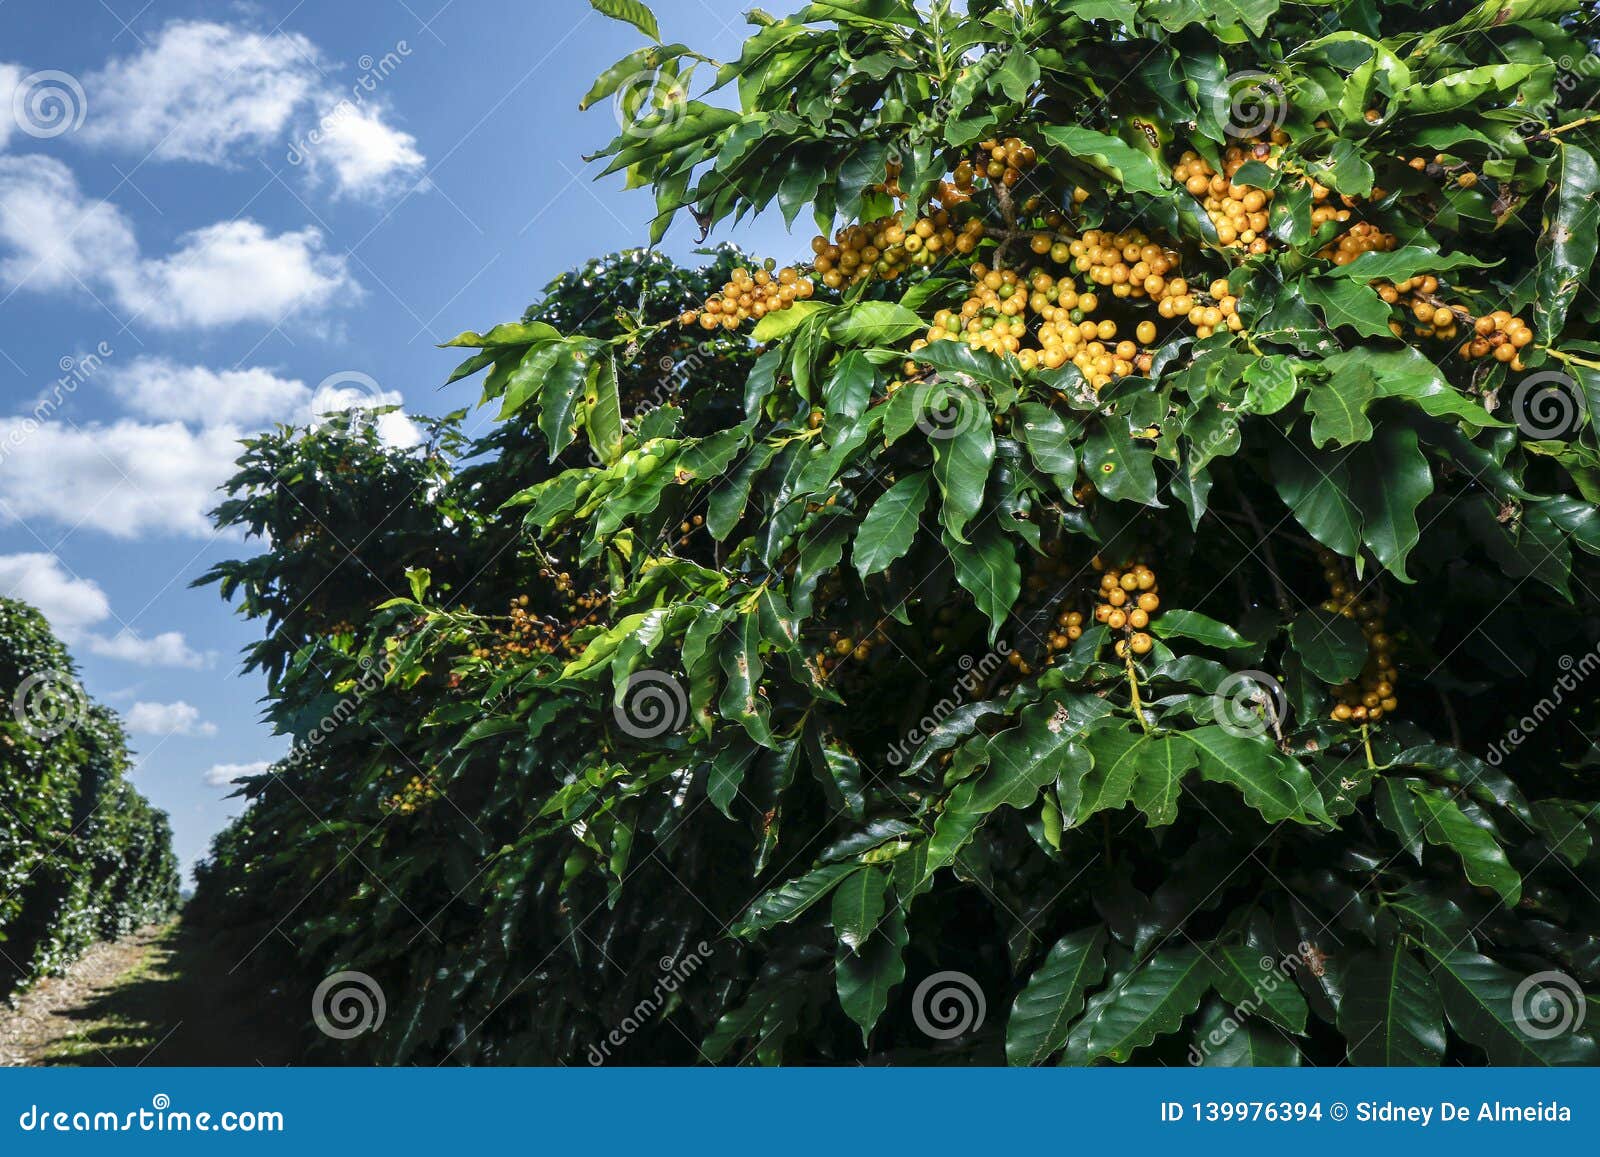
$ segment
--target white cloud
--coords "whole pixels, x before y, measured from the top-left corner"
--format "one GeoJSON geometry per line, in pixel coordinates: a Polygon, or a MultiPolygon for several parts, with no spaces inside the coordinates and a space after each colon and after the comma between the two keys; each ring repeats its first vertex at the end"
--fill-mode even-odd
{"type": "Polygon", "coordinates": [[[204,782],[208,785],[218,787],[229,786],[233,779],[264,774],[271,766],[266,760],[248,763],[219,763],[214,765],[203,774],[204,782]]]}
{"type": "MultiPolygon", "coordinates": [[[[92,528],[123,539],[159,534],[206,538],[215,532],[208,513],[221,499],[219,488],[234,474],[245,434],[273,422],[309,424],[325,413],[352,408],[402,405],[401,393],[383,389],[366,374],[333,374],[314,390],[297,379],[281,377],[266,369],[214,370],[150,356],[104,372],[112,393],[136,416],[76,426],[61,416],[40,420],[26,414],[0,420],[0,523],[41,520],[71,528],[92,528]]],[[[165,636],[131,640],[120,637],[102,641],[99,653],[149,663],[198,665],[194,655],[177,649],[165,636]]],[[[380,438],[391,448],[404,449],[420,444],[421,431],[400,409],[377,418],[380,438]]]]}
{"type": "Polygon", "coordinates": [[[125,719],[129,731],[134,734],[154,735],[207,736],[216,734],[217,729],[214,724],[201,720],[199,710],[182,700],[171,703],[137,702],[126,712],[125,719]]]}
{"type": "Polygon", "coordinates": [[[0,472],[0,521],[46,519],[71,527],[90,527],[124,539],[159,532],[205,537],[213,530],[206,512],[220,499],[215,489],[233,472],[240,429],[225,426],[193,430],[178,422],[145,424],[129,420],[76,427],[55,420],[28,430],[28,419],[0,419],[0,443],[9,443],[5,469],[0,472]]]}
{"type": "Polygon", "coordinates": [[[277,322],[288,315],[324,308],[341,295],[352,300],[360,294],[342,258],[322,254],[323,234],[314,228],[272,235],[258,223],[247,219],[214,224],[185,235],[180,248],[168,257],[143,263],[138,287],[130,287],[120,295],[158,326],[177,328],[187,325],[222,326],[247,321],[277,322]]]}
{"type": "MultiPolygon", "coordinates": [[[[404,398],[399,391],[381,389],[371,378],[361,374],[335,374],[324,380],[311,398],[308,415],[315,425],[316,419],[326,414],[361,408],[376,409],[402,405],[404,398]],[[356,385],[343,385],[353,381],[356,385]]],[[[421,431],[400,409],[378,416],[377,427],[380,440],[390,448],[405,449],[421,444],[421,431]]]]}
{"type": "Polygon", "coordinates": [[[264,34],[236,24],[178,20],[167,24],[142,50],[113,61],[83,81],[93,96],[91,114],[80,135],[84,142],[162,160],[234,165],[281,142],[288,142],[283,156],[293,165],[309,159],[311,171],[331,170],[337,194],[368,199],[397,192],[425,163],[414,136],[386,124],[387,110],[371,94],[370,72],[346,95],[334,86],[335,69],[305,35],[281,31],[264,34]]]}
{"type": "Polygon", "coordinates": [[[371,199],[391,195],[416,178],[426,162],[412,135],[385,124],[383,111],[374,106],[358,106],[346,99],[322,119],[315,142],[296,143],[296,148],[309,159],[313,173],[331,167],[337,192],[348,197],[371,199]]]}
{"type": "Polygon", "coordinates": [[[18,85],[24,75],[24,69],[16,64],[0,62],[0,151],[7,146],[10,135],[17,127],[15,118],[12,112],[14,95],[18,85]]]}
{"type": "Polygon", "coordinates": [[[198,668],[208,665],[209,657],[192,650],[181,632],[171,631],[145,637],[130,629],[124,629],[111,636],[91,635],[84,640],[89,652],[99,656],[117,659],[143,666],[160,666],[198,668]]]}
{"type": "Polygon", "coordinates": [[[131,412],[147,419],[187,421],[204,427],[235,425],[245,426],[291,418],[309,409],[312,391],[301,381],[279,377],[267,369],[257,367],[219,371],[200,366],[184,366],[162,357],[142,357],[108,374],[110,388],[131,412]]]}
{"type": "Polygon", "coordinates": [[[181,236],[177,249],[165,257],[145,257],[125,214],[109,202],[91,203],[83,195],[72,172],[58,160],[37,153],[19,156],[0,156],[0,283],[42,291],[80,289],[111,296],[118,306],[161,328],[216,327],[251,321],[275,324],[297,313],[319,310],[360,295],[344,257],[323,253],[323,234],[313,227],[274,235],[251,219],[220,222],[181,236]]]}
{"type": "Polygon", "coordinates": [[[27,602],[42,612],[57,633],[65,637],[79,637],[88,628],[111,616],[110,604],[103,590],[95,582],[69,575],[54,555],[43,553],[24,553],[0,557],[0,594],[27,602]]]}
{"type": "Polygon", "coordinates": [[[71,575],[56,556],[41,552],[0,556],[0,595],[20,599],[40,609],[56,632],[67,644],[85,647],[91,654],[132,662],[142,666],[170,666],[196,668],[206,665],[209,659],[190,648],[181,632],[171,631],[146,638],[126,626],[113,635],[97,634],[91,629],[113,617],[109,601],[98,583],[71,575]]]}
{"type": "Polygon", "coordinates": [[[240,27],[202,21],[172,21],[138,52],[111,62],[102,70],[84,78],[85,89],[93,95],[90,115],[82,131],[84,140],[163,160],[183,160],[219,164],[237,160],[244,149],[264,147],[281,138],[299,109],[323,87],[317,48],[304,35],[282,32],[263,35],[240,27]]]}
{"type": "Polygon", "coordinates": [[[138,246],[130,224],[117,208],[106,202],[86,203],[70,170],[61,161],[37,153],[19,156],[0,156],[0,282],[44,291],[99,283],[103,288],[112,278],[134,276],[139,262],[138,246]]]}

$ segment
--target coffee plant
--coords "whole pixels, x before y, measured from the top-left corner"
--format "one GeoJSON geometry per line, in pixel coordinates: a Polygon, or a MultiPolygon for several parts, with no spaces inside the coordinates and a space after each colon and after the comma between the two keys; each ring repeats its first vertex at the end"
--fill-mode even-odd
{"type": "Polygon", "coordinates": [[[0,716],[0,914],[0,997],[5,997],[43,977],[59,973],[96,940],[114,938],[172,915],[178,903],[178,873],[167,815],[151,806],[128,781],[129,758],[122,728],[114,714],[85,696],[68,654],[36,610],[16,600],[0,599],[0,695],[7,708],[0,716]]]}
{"type": "Polygon", "coordinates": [[[364,970],[389,996],[389,1020],[339,1056],[457,1063],[1568,1064],[1600,1060],[1588,1011],[1600,974],[1594,772],[1600,635],[1600,300],[1588,289],[1600,227],[1600,70],[1591,5],[1551,0],[1331,5],[1179,0],[828,0],[781,19],[761,13],[735,62],[665,43],[638,0],[594,0],[652,41],[604,72],[583,103],[614,105],[623,130],[595,159],[657,197],[652,242],[680,217],[702,234],[765,209],[819,233],[787,266],[722,251],[698,274],[635,252],[559,279],[523,319],[456,338],[502,425],[470,445],[448,417],[420,451],[388,450],[360,416],[253,443],[218,521],[271,538],[268,553],[209,575],[269,626],[256,652],[291,757],[241,787],[252,803],[205,864],[197,903],[280,976],[364,970]]]}

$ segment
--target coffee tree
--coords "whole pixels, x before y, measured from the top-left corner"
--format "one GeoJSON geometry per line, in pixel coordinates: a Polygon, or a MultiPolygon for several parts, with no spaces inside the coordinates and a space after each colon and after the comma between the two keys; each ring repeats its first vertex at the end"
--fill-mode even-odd
{"type": "MultiPolygon", "coordinates": [[[[1600,217],[1590,6],[1557,0],[1340,6],[1139,0],[1094,3],[837,0],[756,24],[736,62],[661,43],[653,16],[636,0],[594,0],[653,41],[604,72],[585,100],[616,107],[623,130],[597,159],[657,196],[653,238],[684,217],[704,233],[763,209],[818,227],[803,262],[727,266],[657,313],[533,317],[456,338],[514,436],[479,467],[482,526],[527,581],[502,621],[413,568],[408,590],[371,610],[327,669],[334,687],[375,665],[386,674],[361,714],[423,774],[403,791],[383,786],[376,754],[322,786],[348,823],[327,838],[382,846],[394,868],[348,865],[297,920],[319,929],[315,966],[367,966],[407,1011],[379,1051],[465,1060],[1283,1064],[1592,1063],[1598,1056],[1586,1005],[1597,979],[1594,761],[1600,401],[1600,301],[1588,289],[1600,217]],[[640,351],[676,341],[694,389],[640,398],[640,351]],[[424,932],[399,947],[400,902],[423,897],[424,932]]],[[[313,823],[286,804],[277,842],[313,823]]]]}
{"type": "Polygon", "coordinates": [[[0,696],[7,707],[0,719],[0,934],[0,999],[62,970],[98,939],[112,939],[172,915],[178,902],[178,875],[167,814],[152,807],[128,780],[129,760],[123,728],[114,713],[87,698],[68,654],[37,610],[16,600],[0,599],[0,696]]]}

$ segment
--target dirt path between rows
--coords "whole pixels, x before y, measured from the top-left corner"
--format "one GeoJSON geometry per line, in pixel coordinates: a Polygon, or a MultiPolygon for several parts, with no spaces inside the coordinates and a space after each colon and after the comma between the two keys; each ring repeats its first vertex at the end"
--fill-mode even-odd
{"type": "Polygon", "coordinates": [[[138,931],[120,941],[95,944],[64,976],[48,978],[17,999],[15,1010],[0,1004],[0,1066],[37,1065],[62,1041],[76,1035],[79,1022],[70,1013],[113,987],[118,981],[140,968],[149,958],[151,950],[168,928],[154,925],[138,931]]]}
{"type": "Polygon", "coordinates": [[[15,1009],[0,1003],[0,1066],[33,1065],[139,1066],[288,1064],[294,1057],[292,1026],[280,994],[260,992],[199,936],[176,923],[143,929],[116,942],[94,945],[64,976],[46,979],[17,999],[15,1009]]]}

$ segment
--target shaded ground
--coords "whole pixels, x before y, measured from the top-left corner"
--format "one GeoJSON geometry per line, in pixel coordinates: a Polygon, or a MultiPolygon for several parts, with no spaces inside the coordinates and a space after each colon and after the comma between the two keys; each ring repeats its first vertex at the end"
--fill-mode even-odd
{"type": "Polygon", "coordinates": [[[173,924],[145,929],[115,943],[97,945],[63,977],[46,980],[19,999],[16,1011],[0,1005],[0,1065],[159,1066],[190,1065],[284,1065],[295,1059],[294,1032],[306,1011],[286,1009],[282,995],[263,992],[240,974],[228,975],[233,962],[210,948],[202,937],[173,924]]]}

